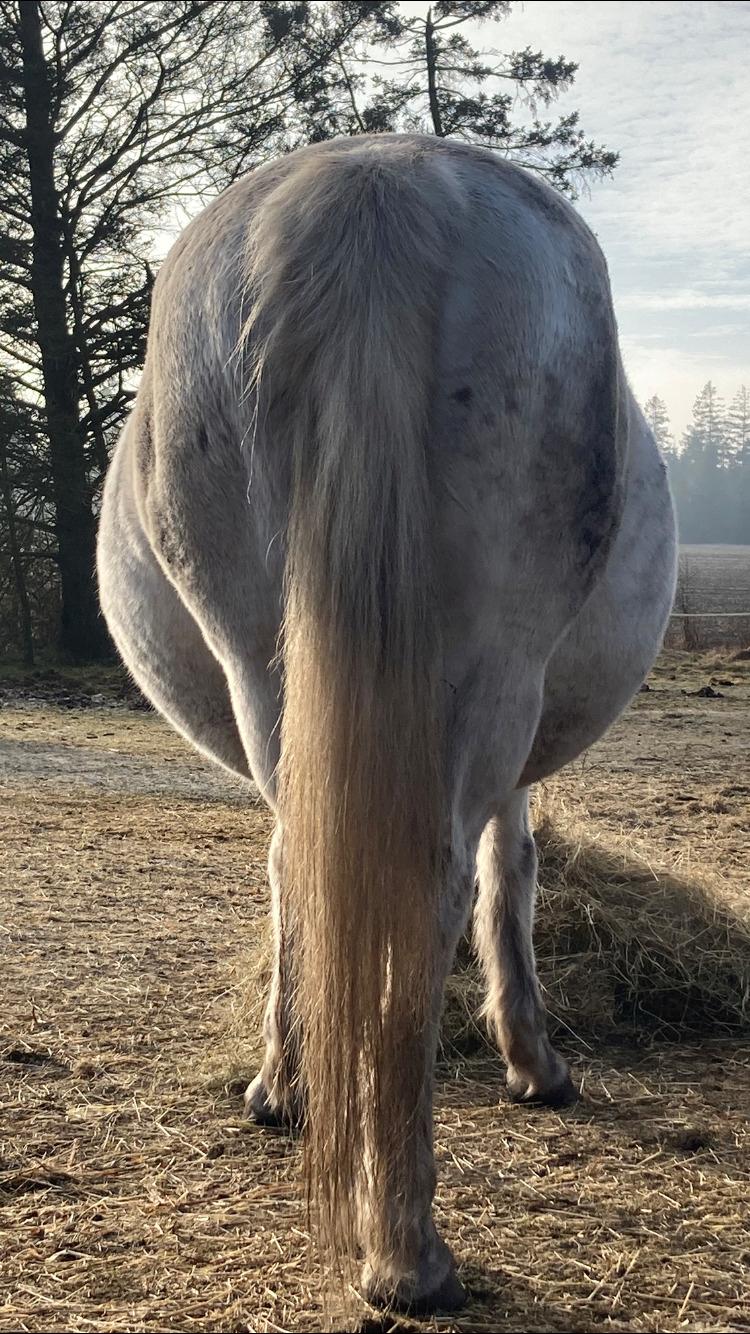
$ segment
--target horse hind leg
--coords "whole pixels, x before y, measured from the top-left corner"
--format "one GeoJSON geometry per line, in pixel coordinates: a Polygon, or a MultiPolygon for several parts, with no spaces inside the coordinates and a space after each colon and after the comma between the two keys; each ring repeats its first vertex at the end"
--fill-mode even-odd
{"type": "Polygon", "coordinates": [[[507,1063],[507,1084],[513,1100],[561,1107],[576,1099],[567,1065],[552,1046],[547,1035],[546,1014],[536,973],[532,935],[538,858],[528,819],[528,788],[514,792],[499,814],[489,822],[482,835],[477,860],[479,889],[474,918],[474,938],[485,976],[487,991],[484,1013],[507,1063]]]}
{"type": "Polygon", "coordinates": [[[281,825],[277,824],[269,850],[268,871],[272,900],[272,916],[275,948],[274,969],[264,1019],[265,1056],[260,1072],[247,1088],[245,1095],[245,1114],[258,1124],[273,1127],[300,1128],[303,1117],[303,1099],[299,1084],[299,1039],[292,1006],[294,933],[284,895],[283,878],[283,834],[281,825]]]}
{"type": "Polygon", "coordinates": [[[362,1277],[362,1295],[374,1306],[416,1317],[437,1311],[448,1312],[461,1308],[467,1295],[458,1276],[452,1254],[436,1228],[431,1209],[437,1179],[433,1142],[433,1107],[434,1067],[446,980],[454,959],[456,946],[465,928],[471,910],[472,878],[469,860],[447,859],[446,880],[440,896],[431,1012],[428,1024],[413,1052],[415,1059],[423,1062],[423,1082],[419,1110],[411,1127],[403,1132],[414,1137],[411,1146],[411,1169],[405,1180],[386,1182],[382,1197],[375,1202],[381,1225],[373,1231],[370,1227],[367,1198],[362,1199],[362,1231],[366,1260],[362,1277]],[[410,1255],[409,1264],[404,1269],[404,1251],[410,1255]]]}
{"type": "MultiPolygon", "coordinates": [[[[124,439],[112,465],[100,523],[98,558],[100,597],[107,623],[125,664],[151,702],[175,728],[210,759],[243,778],[255,777],[263,784],[267,796],[273,796],[272,767],[267,748],[255,746],[255,772],[251,773],[225,666],[211,650],[198,621],[162,569],[144,530],[130,490],[124,439]]],[[[246,1110],[257,1122],[269,1125],[300,1122],[300,1110],[296,1090],[297,1056],[291,1014],[291,935],[282,892],[282,834],[278,825],[268,854],[275,941],[274,973],[264,1023],[266,1050],[262,1071],[246,1092],[246,1110]]],[[[242,691],[236,691],[237,700],[242,704],[242,691]]]]}

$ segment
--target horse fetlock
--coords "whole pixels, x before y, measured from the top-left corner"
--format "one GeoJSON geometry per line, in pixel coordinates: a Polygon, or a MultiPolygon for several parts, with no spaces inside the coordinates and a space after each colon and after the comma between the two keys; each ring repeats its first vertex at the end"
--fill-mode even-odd
{"type": "Polygon", "coordinates": [[[362,1294],[369,1304],[377,1308],[404,1312],[417,1316],[442,1311],[454,1311],[465,1305],[467,1294],[457,1274],[454,1259],[448,1247],[430,1223],[430,1237],[423,1247],[416,1268],[403,1273],[393,1261],[385,1263],[372,1258],[365,1266],[362,1281],[362,1294]]]}

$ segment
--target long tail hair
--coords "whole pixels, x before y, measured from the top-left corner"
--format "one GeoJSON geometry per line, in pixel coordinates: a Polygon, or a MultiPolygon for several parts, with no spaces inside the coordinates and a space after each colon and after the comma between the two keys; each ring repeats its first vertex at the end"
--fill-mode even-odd
{"type": "Polygon", "coordinates": [[[254,377],[267,466],[287,469],[289,498],[285,562],[285,606],[282,641],[284,692],[279,790],[285,893],[295,924],[296,1007],[301,1031],[308,1195],[323,1247],[339,1268],[354,1255],[363,1199],[369,1248],[409,1262],[414,1239],[399,1208],[417,1171],[418,1111],[424,1077],[424,1037],[432,1004],[440,849],[444,811],[439,637],[433,602],[431,507],[425,456],[446,229],[440,219],[442,193],[415,149],[409,162],[371,147],[327,150],[309,155],[265,198],[252,227],[247,290],[251,311],[243,334],[254,377]]]}

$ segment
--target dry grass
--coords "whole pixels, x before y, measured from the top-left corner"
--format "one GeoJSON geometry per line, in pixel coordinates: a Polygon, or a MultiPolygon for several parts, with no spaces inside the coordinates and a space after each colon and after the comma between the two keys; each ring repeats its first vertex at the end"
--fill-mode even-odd
{"type": "MultiPolygon", "coordinates": [[[[237,787],[212,778],[200,798],[201,770],[154,718],[109,712],[14,709],[4,713],[3,1018],[0,1028],[0,1330],[313,1330],[322,1324],[315,1274],[309,1263],[295,1144],[242,1122],[240,1090],[256,1065],[266,946],[264,859],[271,825],[265,812],[237,787]]],[[[461,1317],[412,1325],[413,1330],[750,1331],[747,987],[750,952],[743,873],[747,849],[749,664],[669,655],[627,717],[598,748],[546,791],[539,814],[543,888],[538,934],[540,964],[558,1034],[582,1088],[582,1102],[563,1114],[512,1107],[502,1097],[502,1069],[472,1017],[479,996],[474,971],[463,967],[452,984],[437,1099],[438,1215],[473,1297],[461,1317]],[[684,695],[714,676],[736,681],[717,701],[684,695]]]]}
{"type": "MultiPolygon", "coordinates": [[[[540,890],[536,931],[537,963],[554,1034],[619,1041],[639,1034],[667,1040],[716,1033],[750,1033],[750,911],[738,912],[733,905],[737,898],[711,866],[696,867],[690,880],[655,863],[647,848],[621,836],[593,833],[580,800],[575,804],[563,796],[559,779],[537,802],[535,826],[540,858],[540,890]]],[[[471,1053],[488,1041],[475,1017],[481,1005],[481,982],[467,946],[460,954],[460,965],[449,984],[443,1043],[455,1051],[471,1053]]]]}
{"type": "Polygon", "coordinates": [[[736,546],[721,544],[716,546],[706,545],[684,546],[680,547],[678,582],[674,608],[676,612],[690,615],[690,619],[673,618],[668,626],[667,643],[696,651],[718,644],[746,645],[750,636],[750,545],[736,546]]]}

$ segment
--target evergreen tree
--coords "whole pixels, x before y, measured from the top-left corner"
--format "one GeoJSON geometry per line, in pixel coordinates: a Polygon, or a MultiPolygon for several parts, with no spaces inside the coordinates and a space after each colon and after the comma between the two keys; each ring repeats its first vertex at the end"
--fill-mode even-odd
{"type": "Polygon", "coordinates": [[[742,385],[733,399],[726,413],[726,432],[729,446],[734,512],[732,540],[740,544],[750,543],[750,393],[745,385],[742,385]]]}
{"type": "Polygon", "coordinates": [[[657,444],[663,456],[667,458],[675,452],[674,438],[672,432],[666,403],[658,395],[654,395],[645,403],[644,414],[657,444]]]}
{"type": "Polygon", "coordinates": [[[396,10],[381,27],[366,70],[350,69],[349,89],[352,113],[358,131],[408,130],[460,138],[493,149],[547,177],[553,184],[574,197],[581,182],[591,176],[610,176],[619,155],[585,137],[576,112],[554,119],[540,117],[540,110],[548,108],[559,94],[572,86],[578,66],[561,56],[553,60],[530,48],[502,55],[492,49],[478,49],[468,40],[467,29],[504,18],[512,7],[506,0],[437,0],[423,15],[396,10]],[[373,97],[360,105],[358,96],[367,84],[366,73],[370,73],[373,97]]]}
{"type": "Polygon", "coordinates": [[[726,412],[725,419],[725,427],[731,458],[738,463],[750,462],[750,392],[745,385],[742,385],[733,399],[726,412]]]}
{"type": "Polygon", "coordinates": [[[690,543],[708,543],[720,540],[715,534],[727,531],[729,492],[727,481],[729,452],[726,432],[724,408],[713,383],[709,381],[695,400],[692,421],[684,434],[681,463],[686,480],[684,522],[682,541],[690,543]]]}
{"type": "Polygon", "coordinates": [[[644,405],[644,414],[658,447],[667,466],[671,489],[680,528],[683,524],[687,497],[687,482],[683,456],[677,448],[674,438],[666,405],[663,399],[654,394],[644,405]]]}
{"type": "Polygon", "coordinates": [[[680,537],[683,543],[723,543],[750,544],[750,395],[743,385],[736,394],[729,408],[725,410],[714,385],[709,381],[695,400],[692,421],[684,433],[680,449],[675,446],[664,401],[655,394],[645,403],[644,414],[668,466],[671,487],[677,514],[680,537]]]}

